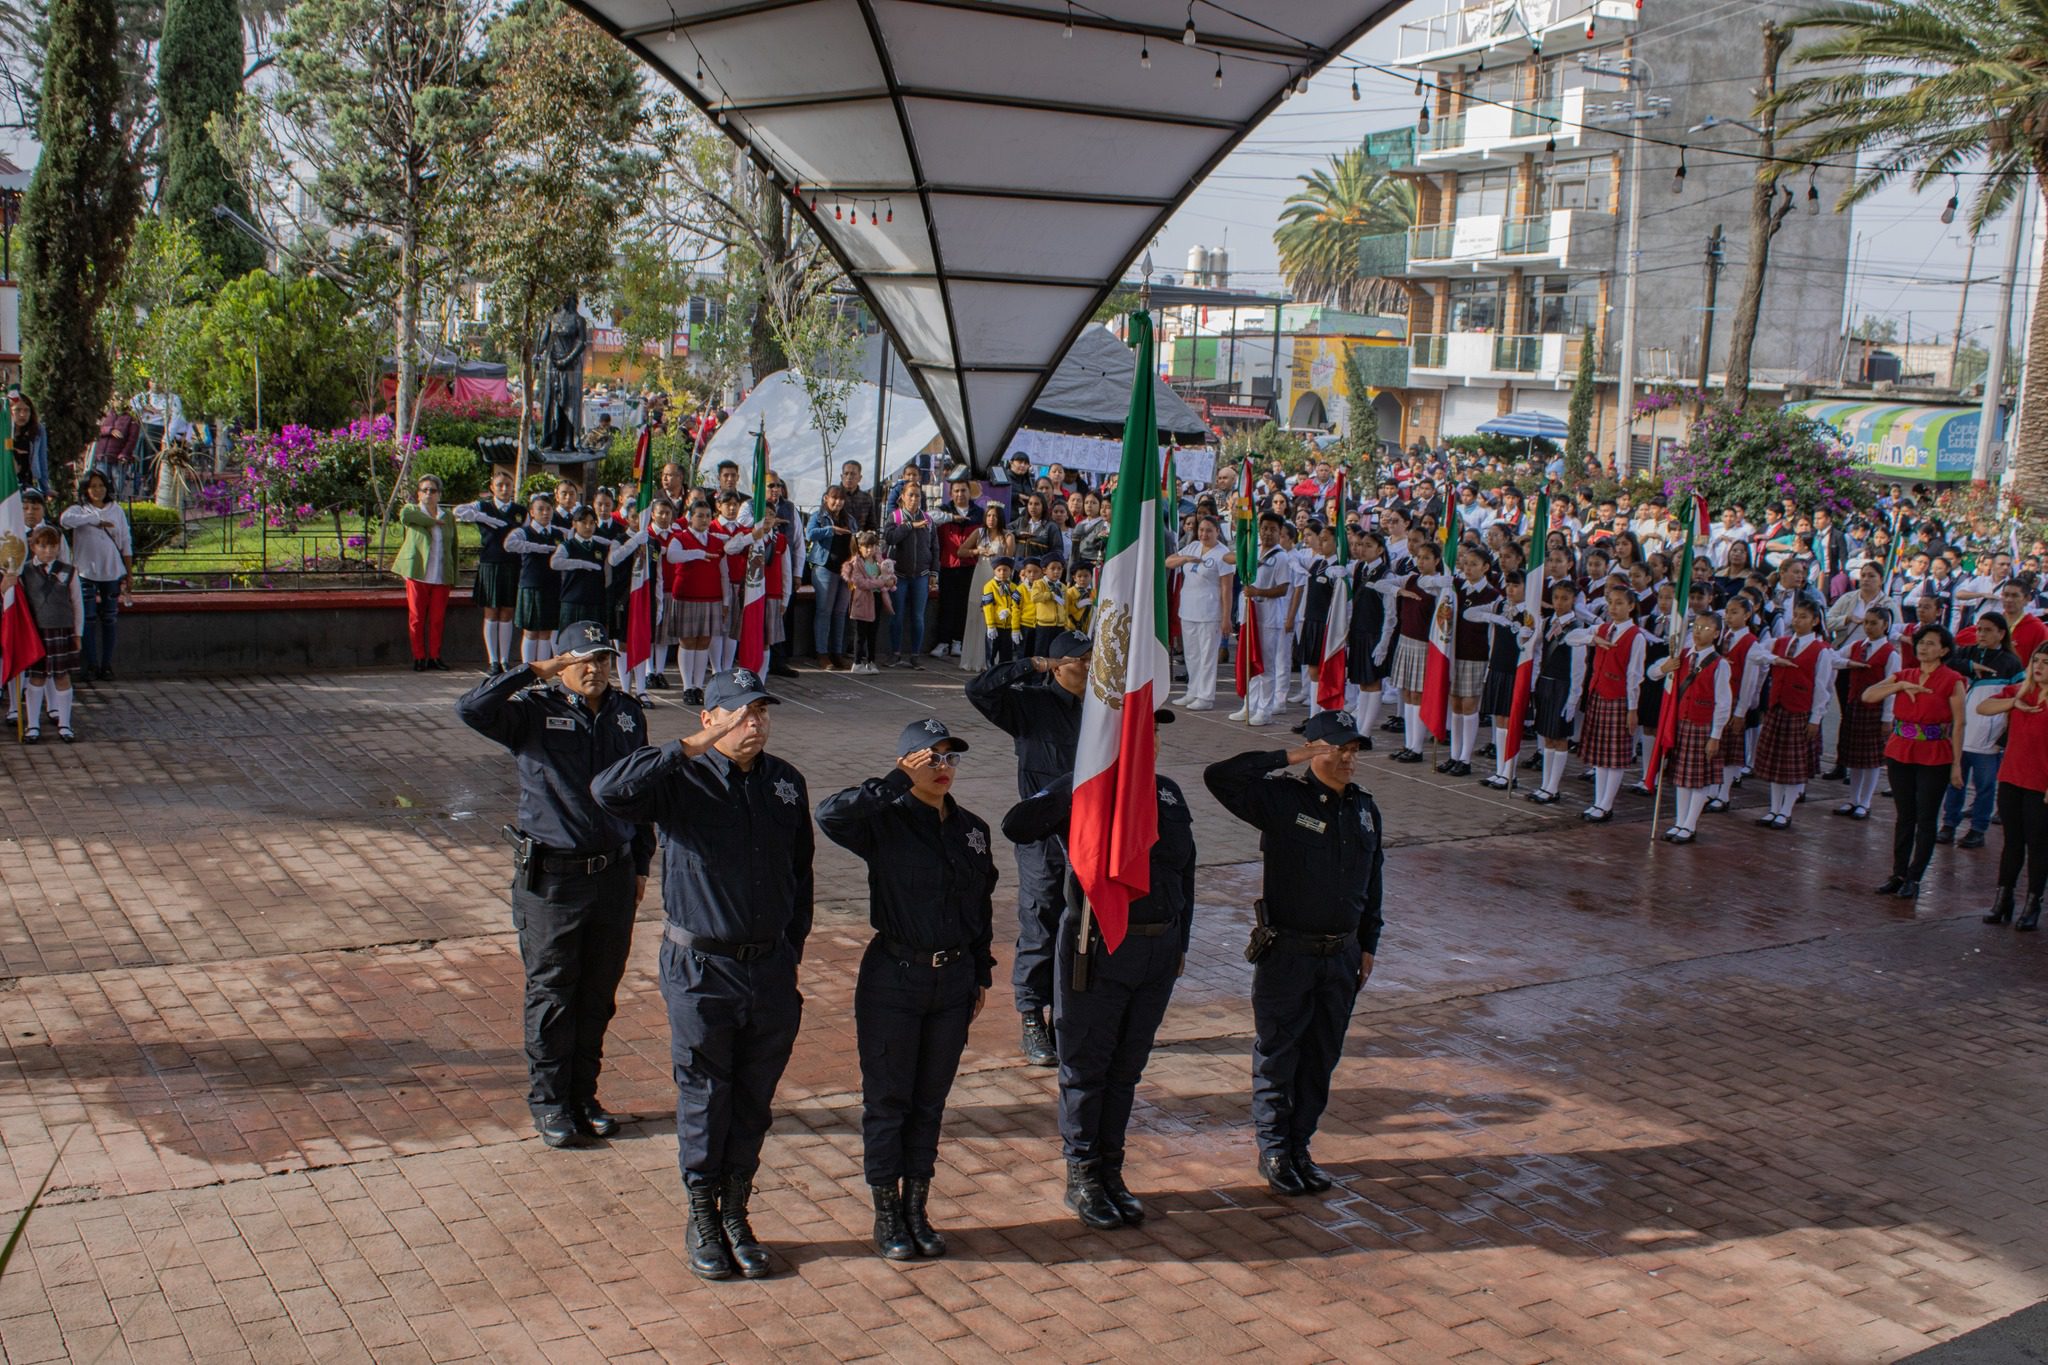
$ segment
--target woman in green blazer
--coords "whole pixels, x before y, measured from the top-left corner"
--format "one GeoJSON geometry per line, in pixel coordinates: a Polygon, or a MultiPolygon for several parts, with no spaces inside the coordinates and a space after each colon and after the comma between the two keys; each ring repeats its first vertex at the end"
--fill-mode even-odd
{"type": "Polygon", "coordinates": [[[441,506],[442,481],[432,475],[424,475],[417,485],[417,504],[402,507],[397,515],[405,536],[393,564],[393,571],[405,581],[410,641],[414,671],[446,670],[441,657],[444,622],[450,587],[455,579],[457,524],[453,509],[441,506]]]}

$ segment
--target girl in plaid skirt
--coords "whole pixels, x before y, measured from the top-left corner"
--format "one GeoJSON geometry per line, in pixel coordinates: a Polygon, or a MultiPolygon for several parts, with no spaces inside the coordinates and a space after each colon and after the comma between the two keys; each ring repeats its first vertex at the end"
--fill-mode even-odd
{"type": "Polygon", "coordinates": [[[1627,585],[1618,581],[1609,583],[1606,592],[1607,620],[1589,633],[1587,643],[1592,646],[1589,687],[1580,745],[1580,758],[1595,770],[1595,799],[1581,815],[1588,823],[1605,823],[1612,818],[1612,807],[1621,787],[1624,770],[1634,760],[1636,709],[1644,675],[1645,633],[1632,622],[1637,597],[1627,585]]]}
{"type": "Polygon", "coordinates": [[[1772,671],[1769,700],[1759,730],[1753,771],[1771,785],[1771,811],[1756,823],[1775,830],[1788,829],[1791,812],[1808,780],[1818,772],[1819,723],[1830,695],[1834,665],[1832,653],[1818,634],[1822,610],[1812,598],[1801,595],[1791,607],[1792,634],[1775,640],[1762,661],[1772,671]]]}
{"type": "Polygon", "coordinates": [[[1698,819],[1720,777],[1719,748],[1732,710],[1733,694],[1727,662],[1718,651],[1721,621],[1712,611],[1700,611],[1693,617],[1691,646],[1659,662],[1652,671],[1669,679],[1662,704],[1676,710],[1670,753],[1669,779],[1676,793],[1676,820],[1663,836],[1669,843],[1686,844],[1695,840],[1698,819]]]}
{"type": "Polygon", "coordinates": [[[1543,747],[1541,785],[1527,796],[1534,803],[1548,805],[1559,800],[1559,787],[1568,762],[1568,751],[1584,692],[1586,644],[1593,632],[1578,623],[1576,586],[1568,574],[1554,578],[1549,582],[1550,614],[1546,617],[1534,693],[1534,722],[1543,747]]]}
{"type": "Polygon", "coordinates": [[[1488,581],[1489,559],[1477,545],[1468,543],[1460,547],[1457,556],[1458,579],[1455,588],[1457,618],[1452,629],[1452,653],[1448,726],[1450,733],[1449,757],[1438,764],[1438,771],[1453,776],[1469,776],[1479,728],[1478,705],[1489,670],[1491,628],[1502,593],[1488,581]]]}
{"type": "Polygon", "coordinates": [[[84,619],[81,584],[75,567],[58,559],[63,540],[55,525],[39,524],[29,535],[30,560],[20,571],[0,576],[0,597],[19,586],[41,638],[44,656],[24,673],[27,718],[24,743],[39,743],[44,705],[57,722],[59,738],[68,744],[75,738],[71,724],[74,693],[71,679],[79,664],[79,641],[84,619]]]}
{"type": "Polygon", "coordinates": [[[1888,612],[1871,611],[1862,616],[1860,634],[1833,653],[1836,665],[1847,670],[1847,689],[1837,747],[1840,761],[1850,774],[1849,800],[1835,808],[1835,814],[1858,820],[1867,820],[1883,769],[1883,751],[1891,723],[1892,703],[1890,696],[1875,704],[1863,702],[1863,693],[1874,685],[1889,680],[1902,667],[1901,649],[1890,638],[1891,619],[1888,612]]]}
{"type": "Polygon", "coordinates": [[[1410,540],[1416,572],[1401,580],[1391,594],[1398,632],[1394,648],[1392,677],[1403,698],[1404,747],[1390,757],[1397,763],[1422,762],[1425,727],[1420,714],[1425,681],[1431,623],[1438,605],[1437,595],[1449,582],[1444,574],[1440,546],[1425,537],[1410,540]]]}
{"type": "Polygon", "coordinates": [[[1724,604],[1720,651],[1728,662],[1734,698],[1730,721],[1726,732],[1728,741],[1721,748],[1722,773],[1718,790],[1711,796],[1705,808],[1707,813],[1723,813],[1728,810],[1733,787],[1747,770],[1749,723],[1760,694],[1764,670],[1760,655],[1760,641],[1751,628],[1757,602],[1747,594],[1739,592],[1724,604]]]}

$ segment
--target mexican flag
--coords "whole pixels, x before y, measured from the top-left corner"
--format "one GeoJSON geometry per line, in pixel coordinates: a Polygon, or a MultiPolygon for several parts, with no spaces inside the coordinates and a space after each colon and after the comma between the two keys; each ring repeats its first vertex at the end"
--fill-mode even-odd
{"type": "MultiPolygon", "coordinates": [[[[654,580],[659,568],[651,545],[643,545],[632,561],[632,576],[627,605],[626,634],[623,644],[624,666],[628,671],[647,663],[652,657],[654,580]]],[[[633,525],[645,528],[656,485],[654,463],[651,457],[651,428],[643,428],[638,439],[635,458],[638,486],[633,505],[633,525]]]]}
{"type": "MultiPolygon", "coordinates": [[[[29,609],[26,594],[16,585],[11,585],[0,599],[0,682],[9,682],[42,659],[44,654],[41,637],[29,609]]],[[[0,451],[0,574],[19,573],[29,559],[22,497],[12,457],[0,451]]]]}
{"type": "Polygon", "coordinates": [[[1142,494],[1114,500],[1109,539],[1097,587],[1090,685],[1084,700],[1073,787],[1073,805],[1068,843],[1071,869],[1090,903],[1106,948],[1113,952],[1125,938],[1130,902],[1149,892],[1149,857],[1157,838],[1156,739],[1153,711],[1170,693],[1167,596],[1158,494],[1160,479],[1152,322],[1148,312],[1130,314],[1128,338],[1138,353],[1117,488],[1142,494]]]}
{"type": "MultiPolygon", "coordinates": [[[[1251,458],[1246,457],[1243,463],[1240,490],[1233,518],[1235,573],[1241,588],[1255,583],[1259,552],[1257,532],[1256,488],[1251,458]]],[[[1241,617],[1234,665],[1236,688],[1240,698],[1248,698],[1249,681],[1265,672],[1260,650],[1254,601],[1240,591],[1238,600],[1241,617]]]]}
{"type": "Polygon", "coordinates": [[[1511,759],[1518,755],[1544,645],[1544,608],[1546,600],[1545,559],[1544,547],[1547,540],[1550,495],[1543,493],[1538,499],[1530,544],[1531,560],[1525,575],[1524,607],[1533,626],[1532,634],[1521,649],[1517,663],[1511,712],[1505,723],[1505,758],[1511,759]]]}
{"type": "Polygon", "coordinates": [[[1449,581],[1439,594],[1430,629],[1420,718],[1439,744],[1448,739],[1448,717],[1458,608],[1457,603],[1455,562],[1460,536],[1456,504],[1452,503],[1447,513],[1444,531],[1442,572],[1449,581]]]}
{"type": "Polygon", "coordinates": [[[1351,614],[1348,531],[1345,521],[1346,473],[1340,468],[1333,491],[1337,512],[1334,534],[1334,552],[1327,570],[1334,586],[1326,620],[1322,657],[1318,666],[1316,704],[1324,710],[1341,711],[1347,709],[1347,648],[1351,614]]]}
{"type": "MultiPolygon", "coordinates": [[[[1645,785],[1655,792],[1666,756],[1675,744],[1679,693],[1678,674],[1674,671],[1669,675],[1649,758],[1645,770],[1645,785]]],[[[1694,556],[1689,552],[1681,556],[1676,582],[1674,618],[1670,628],[1670,654],[1675,657],[1689,646],[1689,605],[1694,556]]],[[[1681,510],[1681,542],[1689,548],[1704,517],[1704,499],[1690,496],[1681,510]]]]}
{"type": "MultiPolygon", "coordinates": [[[[768,606],[765,583],[767,558],[773,551],[775,536],[772,532],[748,552],[743,584],[740,628],[734,661],[737,667],[759,672],[765,667],[767,654],[766,625],[768,606]]],[[[768,457],[764,429],[757,431],[754,453],[754,473],[750,509],[755,520],[762,520],[770,515],[767,495],[768,457]]]]}

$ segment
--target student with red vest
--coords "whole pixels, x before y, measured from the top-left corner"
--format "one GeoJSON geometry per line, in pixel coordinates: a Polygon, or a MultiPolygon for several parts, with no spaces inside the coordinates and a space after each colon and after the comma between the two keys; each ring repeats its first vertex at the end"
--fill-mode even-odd
{"type": "Polygon", "coordinates": [[[2005,753],[1999,772],[1998,801],[2004,842],[2000,863],[1998,892],[1992,909],[1982,917],[1985,923],[2002,924],[2013,921],[2018,878],[2023,864],[2028,874],[2028,897],[2014,929],[2024,932],[2038,929],[2044,894],[2048,889],[2048,647],[2038,647],[2029,657],[2023,679],[1976,703],[1980,715],[2006,715],[2008,723],[2005,753]]]}
{"type": "Polygon", "coordinates": [[[1733,697],[1728,663],[1717,650],[1721,619],[1710,611],[1701,611],[1692,618],[1692,646],[1657,663],[1651,671],[1670,678],[1663,705],[1676,706],[1675,732],[1672,742],[1669,778],[1677,796],[1675,822],[1663,835],[1668,842],[1683,844],[1694,842],[1698,819],[1722,774],[1718,751],[1732,711],[1733,697]]]}
{"type": "Polygon", "coordinates": [[[675,634],[678,640],[685,707],[700,707],[711,668],[710,650],[714,639],[722,631],[725,617],[726,577],[724,569],[728,537],[713,529],[710,507],[699,498],[689,509],[688,525],[674,534],[664,555],[667,562],[678,566],[671,585],[671,606],[676,613],[675,634]]]}
{"type": "Polygon", "coordinates": [[[1404,747],[1389,757],[1396,763],[1422,762],[1425,728],[1420,711],[1426,676],[1431,623],[1439,604],[1438,594],[1449,584],[1448,576],[1444,575],[1441,548],[1433,541],[1419,537],[1410,541],[1416,571],[1404,579],[1387,580],[1377,587],[1394,601],[1397,633],[1393,657],[1392,680],[1402,695],[1404,747]]]}
{"type": "Polygon", "coordinates": [[[1747,594],[1740,592],[1729,598],[1723,610],[1723,623],[1719,647],[1728,665],[1732,699],[1730,719],[1724,733],[1727,739],[1718,752],[1722,770],[1718,789],[1711,794],[1705,808],[1706,813],[1725,813],[1729,808],[1733,787],[1748,770],[1751,738],[1756,731],[1747,723],[1760,698],[1764,668],[1756,634],[1751,629],[1757,602],[1747,594]]]}
{"type": "Polygon", "coordinates": [[[1913,637],[1916,663],[1863,693],[1866,704],[1894,697],[1892,735],[1885,748],[1886,765],[1898,816],[1894,839],[1892,875],[1876,891],[1913,900],[1933,851],[1944,786],[1963,785],[1960,742],[1966,684],[1962,676],[1944,664],[1953,651],[1953,637],[1944,626],[1922,626],[1913,637]]]}
{"type": "Polygon", "coordinates": [[[1891,619],[1885,611],[1868,611],[1860,619],[1861,634],[1834,651],[1834,662],[1845,671],[1846,686],[1837,749],[1840,762],[1848,770],[1850,789],[1848,801],[1836,807],[1835,814],[1858,820],[1868,819],[1883,767],[1884,748],[1889,734],[1893,707],[1890,697],[1873,705],[1862,700],[1866,690],[1895,676],[1903,664],[1903,650],[1890,637],[1891,619]]]}
{"type": "Polygon", "coordinates": [[[1456,566],[1459,574],[1454,586],[1457,618],[1452,629],[1452,673],[1449,689],[1449,757],[1438,765],[1438,771],[1453,776],[1470,776],[1478,731],[1478,703],[1488,674],[1491,649],[1490,630],[1503,594],[1488,581],[1489,559],[1475,544],[1459,547],[1456,566]]]}
{"type": "Polygon", "coordinates": [[[1583,642],[1591,647],[1587,701],[1580,742],[1580,758],[1595,770],[1595,799],[1581,815],[1589,824],[1611,821],[1614,801],[1619,794],[1625,769],[1634,761],[1637,704],[1645,668],[1646,634],[1631,622],[1637,599],[1627,584],[1613,580],[1606,589],[1607,621],[1584,633],[1583,642]]]}
{"type": "Polygon", "coordinates": [[[1764,711],[1756,747],[1754,771],[1771,785],[1771,811],[1756,823],[1779,831],[1788,828],[1791,814],[1806,784],[1818,771],[1819,725],[1830,695],[1834,660],[1820,633],[1821,609],[1811,597],[1799,596],[1792,604],[1792,633],[1774,640],[1762,663],[1772,671],[1769,701],[1764,711]]]}

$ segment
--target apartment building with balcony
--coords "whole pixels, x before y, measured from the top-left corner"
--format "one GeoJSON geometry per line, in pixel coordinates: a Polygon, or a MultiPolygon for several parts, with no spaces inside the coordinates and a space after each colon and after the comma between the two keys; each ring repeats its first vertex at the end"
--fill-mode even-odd
{"type": "MultiPolygon", "coordinates": [[[[1662,0],[1506,0],[1467,6],[1452,1],[1442,13],[1402,25],[1398,64],[1422,81],[1430,116],[1399,171],[1418,185],[1418,225],[1402,237],[1373,239],[1360,254],[1363,269],[1401,278],[1409,298],[1410,348],[1402,425],[1405,440],[1469,434],[1481,421],[1512,410],[1565,414],[1589,328],[1601,382],[1599,449],[1613,448],[1630,204],[1628,125],[1678,147],[1644,143],[1635,340],[1637,385],[1697,386],[1705,341],[1710,375],[1719,375],[1747,262],[1750,191],[1758,163],[1713,151],[1755,152],[1756,135],[1728,121],[1695,133],[1701,122],[1751,118],[1762,62],[1760,23],[1811,7],[1801,3],[1690,8],[1662,0]],[[1626,79],[1597,70],[1623,59],[1643,63],[1656,118],[1634,122],[1615,118],[1633,99],[1626,79]],[[1723,271],[1713,327],[1705,310],[1706,246],[1717,225],[1723,228],[1723,271]],[[1681,159],[1687,169],[1678,194],[1672,188],[1681,159]]],[[[1806,173],[1787,179],[1798,205],[1775,239],[1753,363],[1759,388],[1823,379],[1838,367],[1849,240],[1848,216],[1830,211],[1847,173],[1828,169],[1813,178],[1821,212],[1808,213],[1806,173]]],[[[1648,457],[1638,430],[1636,457],[1648,457]]]]}

